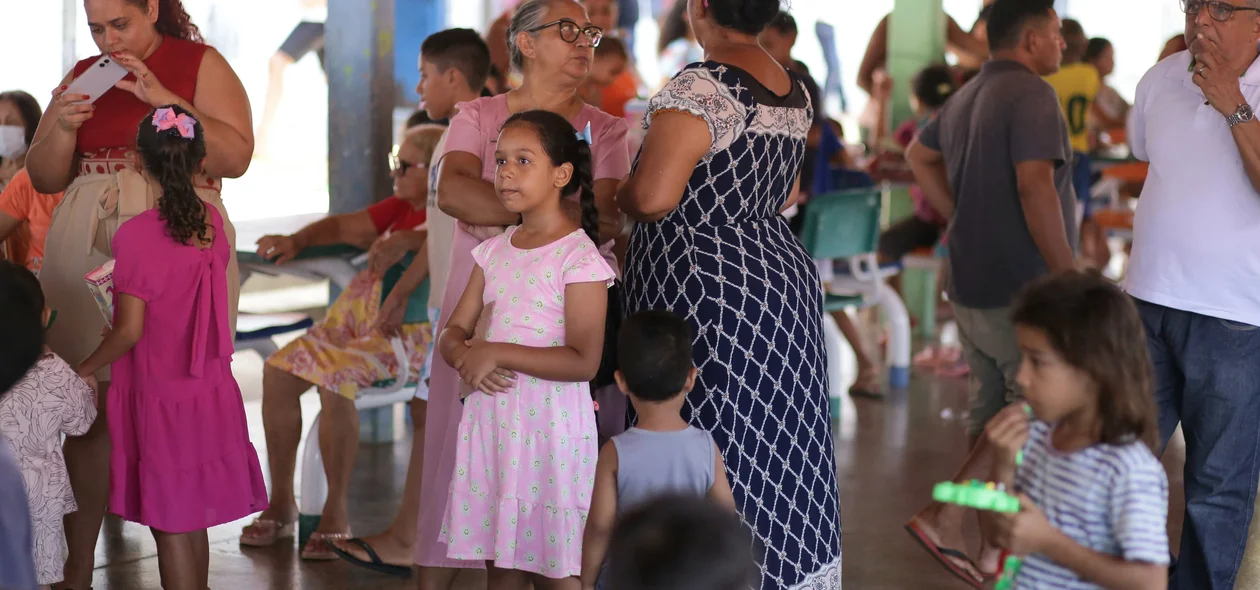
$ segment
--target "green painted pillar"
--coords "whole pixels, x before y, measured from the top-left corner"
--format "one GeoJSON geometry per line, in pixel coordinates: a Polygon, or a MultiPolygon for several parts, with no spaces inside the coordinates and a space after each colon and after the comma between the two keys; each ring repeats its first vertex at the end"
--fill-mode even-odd
{"type": "MultiPolygon", "coordinates": [[[[916,74],[928,65],[944,63],[945,55],[947,20],[941,0],[895,0],[894,9],[889,21],[888,36],[888,72],[894,81],[892,105],[889,121],[894,129],[915,115],[910,107],[911,82],[916,74]]],[[[928,271],[906,270],[902,278],[902,294],[910,313],[918,322],[918,335],[932,337],[935,331],[935,276],[928,271]]],[[[906,190],[896,190],[885,200],[887,221],[894,222],[913,214],[913,203],[906,190]]]]}
{"type": "Polygon", "coordinates": [[[888,72],[894,81],[893,100],[890,122],[894,128],[913,115],[909,103],[911,79],[927,65],[944,62],[947,20],[942,5],[942,0],[895,0],[894,9],[889,21],[888,40],[888,72]]]}

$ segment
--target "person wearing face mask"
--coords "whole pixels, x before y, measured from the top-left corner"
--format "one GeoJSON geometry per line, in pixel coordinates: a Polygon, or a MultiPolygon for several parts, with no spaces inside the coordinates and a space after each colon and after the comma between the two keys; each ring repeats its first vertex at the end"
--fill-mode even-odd
{"type": "Polygon", "coordinates": [[[26,153],[32,141],[41,113],[38,102],[28,93],[16,90],[0,93],[0,189],[5,188],[25,165],[26,153]]]}
{"type": "Polygon", "coordinates": [[[40,113],[38,102],[30,95],[21,91],[0,92],[0,192],[0,256],[24,266],[37,275],[42,265],[45,237],[51,222],[52,212],[61,201],[62,193],[44,194],[36,192],[24,167],[26,151],[35,132],[40,113]]]}
{"type": "Polygon", "coordinates": [[[46,194],[36,192],[25,169],[26,151],[39,123],[39,104],[34,97],[20,91],[0,92],[0,256],[17,263],[38,275],[44,259],[44,237],[53,218],[53,211],[62,200],[62,193],[46,194]]]}

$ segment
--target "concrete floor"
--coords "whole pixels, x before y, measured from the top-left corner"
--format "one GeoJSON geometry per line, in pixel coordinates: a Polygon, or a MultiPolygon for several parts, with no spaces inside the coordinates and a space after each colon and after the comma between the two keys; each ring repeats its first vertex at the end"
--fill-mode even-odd
{"type": "MultiPolygon", "coordinates": [[[[961,589],[967,586],[954,580],[903,533],[901,526],[928,498],[932,484],[949,476],[964,457],[966,438],[961,417],[966,407],[966,382],[916,375],[908,392],[897,393],[882,401],[846,399],[841,418],[834,427],[843,519],[845,555],[844,584],[849,588],[868,590],[923,588],[961,589]]],[[[415,588],[414,581],[399,581],[349,567],[341,562],[311,563],[298,560],[293,544],[267,549],[240,550],[236,540],[246,520],[217,527],[211,531],[211,587],[219,590],[296,589],[415,588]]],[[[402,486],[410,443],[408,433],[392,444],[365,445],[359,453],[351,499],[351,518],[355,533],[375,533],[392,518],[402,486]]],[[[112,519],[107,522],[99,544],[94,587],[98,590],[130,590],[160,587],[153,542],[144,528],[112,519]]],[[[241,353],[234,366],[245,395],[251,435],[260,454],[265,453],[260,419],[260,389],[261,360],[252,353],[241,353]]],[[[1180,531],[1182,442],[1174,441],[1164,461],[1173,474],[1170,528],[1175,545],[1180,531]]],[[[1237,588],[1260,588],[1260,563],[1249,555],[1237,588]]],[[[471,573],[458,583],[458,590],[484,587],[484,578],[471,573]]],[[[307,423],[318,409],[318,400],[308,395],[303,405],[307,423]]]]}

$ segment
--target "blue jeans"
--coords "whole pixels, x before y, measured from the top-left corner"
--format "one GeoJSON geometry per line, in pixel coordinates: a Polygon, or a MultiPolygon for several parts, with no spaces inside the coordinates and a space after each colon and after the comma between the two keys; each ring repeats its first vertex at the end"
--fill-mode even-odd
{"type": "Polygon", "coordinates": [[[1092,204],[1091,193],[1093,181],[1092,160],[1087,154],[1080,152],[1074,152],[1073,171],[1073,184],[1077,198],[1084,206],[1084,219],[1090,219],[1092,212],[1092,204]]]}
{"type": "Polygon", "coordinates": [[[1155,375],[1155,398],[1158,405],[1161,442],[1165,446],[1180,421],[1186,440],[1185,488],[1186,510],[1179,558],[1170,570],[1170,590],[1227,590],[1233,588],[1244,552],[1260,475],[1260,328],[1135,300],[1145,327],[1155,375]]]}

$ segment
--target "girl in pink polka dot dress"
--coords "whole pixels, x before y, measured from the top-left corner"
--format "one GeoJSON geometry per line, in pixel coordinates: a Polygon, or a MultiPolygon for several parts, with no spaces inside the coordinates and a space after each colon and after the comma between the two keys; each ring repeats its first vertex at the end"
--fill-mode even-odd
{"type": "Polygon", "coordinates": [[[598,453],[596,422],[588,381],[596,375],[602,356],[608,292],[614,273],[596,247],[598,226],[594,202],[589,132],[579,135],[561,115],[543,111],[526,111],[508,118],[498,138],[495,188],[507,209],[521,214],[521,224],[479,245],[472,253],[477,265],[439,341],[440,353],[473,391],[466,399],[458,431],[455,471],[443,531],[450,559],[486,560],[491,588],[535,586],[538,590],[580,588],[582,534],[589,509],[598,453]],[[567,212],[562,197],[580,191],[581,228],[567,212]]]}

